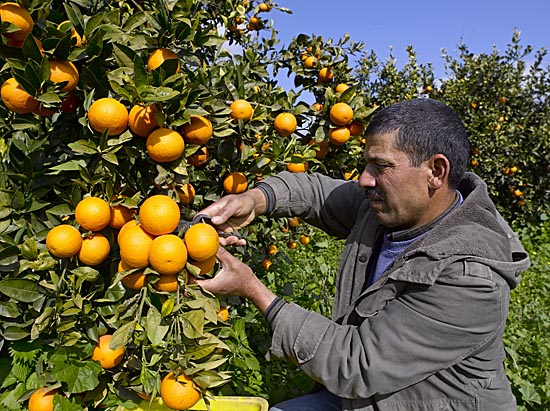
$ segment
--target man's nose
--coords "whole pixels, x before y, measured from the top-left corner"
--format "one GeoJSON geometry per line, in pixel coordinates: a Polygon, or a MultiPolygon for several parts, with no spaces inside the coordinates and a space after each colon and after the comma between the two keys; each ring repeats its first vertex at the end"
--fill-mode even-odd
{"type": "Polygon", "coordinates": [[[376,182],[375,178],[372,173],[369,166],[367,165],[364,169],[359,178],[359,183],[360,187],[365,188],[373,188],[376,186],[376,182]]]}

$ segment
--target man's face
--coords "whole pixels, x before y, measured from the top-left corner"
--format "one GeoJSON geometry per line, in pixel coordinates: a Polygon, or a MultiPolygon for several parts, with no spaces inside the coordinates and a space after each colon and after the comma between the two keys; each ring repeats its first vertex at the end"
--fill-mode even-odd
{"type": "Polygon", "coordinates": [[[396,133],[369,135],[363,157],[367,164],[359,179],[359,185],[367,191],[371,209],[376,213],[376,217],[379,223],[389,228],[404,229],[415,227],[429,222],[432,218],[430,206],[430,192],[428,183],[431,173],[428,162],[424,162],[417,168],[411,166],[407,155],[394,147],[396,133]]]}

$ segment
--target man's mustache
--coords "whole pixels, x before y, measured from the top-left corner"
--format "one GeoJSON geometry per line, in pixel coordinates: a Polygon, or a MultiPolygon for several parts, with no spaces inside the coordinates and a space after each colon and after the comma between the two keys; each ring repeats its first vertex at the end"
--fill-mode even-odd
{"type": "Polygon", "coordinates": [[[383,201],[384,199],[384,195],[376,190],[374,189],[367,189],[366,192],[367,198],[372,201],[383,201]]]}

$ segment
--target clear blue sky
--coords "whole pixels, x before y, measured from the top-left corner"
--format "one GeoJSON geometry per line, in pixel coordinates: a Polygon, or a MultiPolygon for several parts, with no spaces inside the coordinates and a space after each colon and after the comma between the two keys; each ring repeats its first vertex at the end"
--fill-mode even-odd
{"type": "Polygon", "coordinates": [[[499,51],[505,50],[511,39],[515,28],[521,31],[521,45],[531,45],[537,50],[543,47],[550,48],[550,0],[418,0],[373,1],[369,0],[276,0],[279,6],[291,9],[294,14],[286,14],[275,10],[264,16],[273,19],[275,27],[280,31],[279,37],[283,44],[288,44],[293,37],[301,33],[339,39],[346,33],[350,34],[352,40],[365,42],[365,49],[375,51],[380,59],[388,57],[391,45],[399,67],[406,62],[406,47],[411,44],[416,51],[419,63],[432,63],[437,77],[444,77],[444,65],[440,49],[445,48],[447,52],[456,55],[456,46],[462,41],[475,53],[490,53],[495,45],[499,51]]]}

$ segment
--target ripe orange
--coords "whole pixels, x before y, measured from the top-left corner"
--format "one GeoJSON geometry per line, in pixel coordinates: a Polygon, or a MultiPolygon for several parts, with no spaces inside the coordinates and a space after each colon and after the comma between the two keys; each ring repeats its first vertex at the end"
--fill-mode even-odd
{"type": "Polygon", "coordinates": [[[348,104],[343,102],[340,102],[333,105],[330,110],[329,115],[330,115],[330,119],[334,124],[342,126],[346,125],[352,122],[353,118],[353,110],[348,104]]]}
{"type": "Polygon", "coordinates": [[[259,11],[264,12],[269,12],[271,9],[271,5],[266,3],[261,3],[258,5],[259,11]]]}
{"type": "Polygon", "coordinates": [[[366,124],[360,121],[353,121],[352,123],[347,126],[350,131],[350,135],[355,137],[360,136],[365,132],[366,128],[366,124]]]}
{"type": "Polygon", "coordinates": [[[102,234],[97,232],[92,235],[84,238],[82,241],[82,245],[77,255],[80,262],[88,266],[95,266],[101,264],[108,256],[110,252],[110,241],[102,234]]]}
{"type": "Polygon", "coordinates": [[[153,130],[159,126],[156,114],[158,111],[155,105],[147,105],[145,106],[137,104],[132,107],[129,113],[128,120],[128,125],[132,132],[141,137],[147,138],[153,130]]]}
{"type": "Polygon", "coordinates": [[[289,113],[281,113],[276,116],[274,123],[274,127],[276,131],[279,135],[283,137],[287,137],[295,131],[297,127],[297,122],[296,118],[293,114],[289,113]]]}
{"type": "Polygon", "coordinates": [[[50,390],[46,387],[42,387],[33,392],[29,399],[28,408],[29,411],[53,411],[54,407],[54,396],[57,391],[55,390],[50,390]]]}
{"type": "Polygon", "coordinates": [[[240,119],[245,122],[250,120],[252,118],[254,111],[250,103],[243,99],[238,99],[233,102],[230,106],[231,112],[231,117],[235,119],[240,119]]]}
{"type": "Polygon", "coordinates": [[[350,138],[350,130],[345,126],[341,126],[339,127],[333,128],[329,128],[329,134],[328,132],[329,140],[330,142],[336,145],[342,145],[346,143],[350,138]]]}
{"type": "MultiPolygon", "coordinates": [[[[138,290],[144,287],[147,281],[147,277],[142,270],[131,274],[129,274],[122,278],[122,282],[125,287],[131,289],[138,290]]],[[[132,270],[132,268],[128,266],[125,262],[121,260],[118,265],[118,273],[125,271],[132,270]]]]}
{"type": "Polygon", "coordinates": [[[335,91],[341,93],[342,93],[348,89],[349,89],[349,86],[347,84],[343,83],[339,83],[335,88],[335,91]]]}
{"type": "Polygon", "coordinates": [[[269,270],[272,264],[272,261],[268,259],[264,259],[261,263],[261,267],[265,270],[269,270]]]}
{"type": "Polygon", "coordinates": [[[318,144],[318,148],[315,149],[315,158],[317,159],[321,159],[325,157],[328,153],[330,149],[328,140],[324,140],[318,143],[313,139],[311,139],[308,144],[309,145],[318,144]]]}
{"type": "Polygon", "coordinates": [[[117,236],[117,242],[121,242],[120,241],[123,235],[128,228],[133,227],[139,225],[138,221],[136,219],[132,219],[126,223],[121,227],[117,236]]]}
{"type": "Polygon", "coordinates": [[[174,59],[178,60],[177,64],[176,73],[179,73],[181,66],[178,56],[175,52],[165,48],[159,48],[154,51],[150,54],[148,58],[147,67],[149,71],[153,71],[159,67],[167,60],[174,59]]]}
{"type": "Polygon", "coordinates": [[[147,266],[149,262],[148,259],[149,248],[154,238],[155,237],[142,228],[141,224],[136,225],[129,225],[124,231],[124,233],[119,233],[118,243],[120,250],[120,257],[130,268],[143,268],[147,266]]]}
{"type": "Polygon", "coordinates": [[[72,25],[70,21],[66,20],[58,24],[57,29],[61,31],[67,32],[70,27],[71,33],[71,38],[75,38],[75,46],[80,47],[85,39],[82,38],[72,25]]]}
{"type": "Polygon", "coordinates": [[[318,112],[322,111],[324,107],[323,104],[318,103],[314,103],[312,106],[313,109],[318,112]]]}
{"type": "Polygon", "coordinates": [[[291,240],[287,242],[287,247],[290,249],[295,249],[297,248],[297,244],[296,241],[291,240]]]}
{"type": "Polygon", "coordinates": [[[149,249],[149,263],[155,271],[162,275],[173,275],[182,271],[185,266],[187,259],[187,249],[183,240],[175,234],[164,234],[154,239],[149,249]]]}
{"type": "MultiPolygon", "coordinates": [[[[306,172],[308,169],[309,165],[307,161],[306,161],[298,163],[294,163],[290,162],[286,164],[286,167],[287,171],[294,173],[306,172]]],[[[299,154],[295,154],[294,156],[299,157],[303,157],[299,154]]]]}
{"type": "Polygon", "coordinates": [[[209,152],[207,148],[208,147],[203,146],[193,154],[187,158],[187,163],[195,167],[199,167],[204,165],[208,162],[209,158],[209,152]]]}
{"type": "Polygon", "coordinates": [[[63,224],[50,229],[46,237],[46,244],[50,253],[55,256],[61,258],[69,258],[77,254],[82,245],[82,240],[81,233],[74,226],[63,224]]]}
{"type": "Polygon", "coordinates": [[[312,56],[309,56],[305,58],[304,62],[304,66],[307,68],[313,68],[315,65],[317,61],[316,57],[312,56]]]}
{"type": "Polygon", "coordinates": [[[178,288],[178,275],[161,275],[158,280],[158,281],[153,284],[153,287],[157,290],[163,292],[176,292],[178,288]]]}
{"type": "Polygon", "coordinates": [[[175,188],[177,194],[181,205],[188,205],[193,204],[195,196],[195,189],[193,185],[189,183],[184,183],[186,184],[177,185],[175,188]]]}
{"type": "Polygon", "coordinates": [[[184,124],[182,128],[183,137],[186,143],[191,144],[200,145],[205,144],[209,141],[212,136],[213,132],[212,124],[209,119],[202,116],[190,116],[190,123],[184,124]]]}
{"type": "Polygon", "coordinates": [[[109,223],[111,219],[111,207],[106,201],[98,197],[92,197],[87,197],[81,200],[77,205],[75,211],[75,216],[76,220],[83,229],[91,231],[99,231],[105,228],[109,223]]]}
{"type": "Polygon", "coordinates": [[[99,362],[102,368],[106,369],[110,369],[114,367],[119,364],[122,360],[125,353],[125,347],[120,347],[116,349],[112,349],[110,346],[112,335],[105,335],[101,336],[93,351],[92,360],[99,362]]]}
{"type": "Polygon", "coordinates": [[[173,199],[166,195],[153,195],[145,200],[139,208],[139,221],[143,229],[155,236],[172,233],[178,226],[180,219],[180,209],[178,203],[173,199]]]}
{"type": "Polygon", "coordinates": [[[289,219],[289,223],[288,223],[290,227],[295,228],[300,224],[300,219],[297,217],[293,217],[289,219]]]}
{"type": "Polygon", "coordinates": [[[14,2],[7,2],[0,5],[0,20],[4,23],[10,23],[18,27],[20,29],[10,33],[3,33],[4,36],[12,41],[18,41],[22,42],[28,34],[32,32],[34,24],[31,16],[29,12],[18,4],[14,2]]]}
{"type": "Polygon", "coordinates": [[[213,269],[217,260],[215,255],[211,258],[203,261],[197,261],[190,259],[189,258],[188,263],[200,269],[199,275],[202,275],[210,273],[213,269]]]}
{"type": "Polygon", "coordinates": [[[318,74],[318,78],[319,82],[323,83],[327,83],[331,81],[333,79],[334,75],[330,68],[324,67],[325,68],[321,68],[318,74]]]}
{"type": "Polygon", "coordinates": [[[149,155],[153,160],[161,163],[173,161],[177,159],[183,154],[185,146],[184,139],[178,132],[168,128],[161,127],[155,130],[147,137],[146,148],[149,155]]]}
{"type": "Polygon", "coordinates": [[[309,237],[305,235],[301,235],[299,239],[300,243],[304,245],[305,245],[309,244],[310,240],[310,238],[309,237]]]}
{"type": "Polygon", "coordinates": [[[277,253],[278,249],[276,245],[272,244],[271,243],[268,247],[267,252],[268,255],[273,255],[277,253]]]}
{"type": "Polygon", "coordinates": [[[111,228],[117,229],[121,229],[125,224],[134,218],[135,214],[135,210],[128,208],[121,204],[117,204],[110,207],[110,220],[108,224],[111,228]]]}
{"type": "Polygon", "coordinates": [[[175,410],[187,410],[197,403],[200,398],[200,392],[196,389],[192,379],[188,376],[181,374],[176,377],[174,373],[170,372],[161,380],[160,394],[163,401],[166,406],[175,410]]]}
{"type": "Polygon", "coordinates": [[[199,224],[192,225],[186,232],[184,236],[184,241],[190,258],[197,261],[203,261],[208,260],[215,256],[219,247],[219,235],[214,227],[206,223],[197,223],[199,224]]]}
{"type": "Polygon", "coordinates": [[[246,191],[248,186],[248,182],[246,177],[243,173],[239,172],[232,172],[224,178],[223,183],[223,188],[226,193],[231,194],[237,194],[246,191]]]}
{"type": "Polygon", "coordinates": [[[219,319],[223,322],[226,322],[229,318],[229,314],[228,307],[224,306],[222,306],[218,312],[217,315],[219,319]]]}
{"type": "Polygon", "coordinates": [[[128,125],[128,111],[124,105],[115,99],[108,97],[97,100],[91,104],[88,113],[88,119],[91,127],[97,132],[102,133],[106,130],[109,129],[108,135],[112,136],[120,134],[125,131],[128,125]]]}
{"type": "Polygon", "coordinates": [[[77,69],[73,63],[69,61],[49,60],[50,68],[50,73],[49,80],[55,83],[67,82],[66,86],[63,86],[62,90],[67,92],[71,91],[77,87],[79,79],[79,73],[77,69]]]}
{"type": "Polygon", "coordinates": [[[30,113],[38,109],[40,104],[38,100],[37,100],[23,89],[14,78],[8,78],[2,85],[0,89],[0,96],[6,108],[18,114],[25,114],[30,113]]]}

